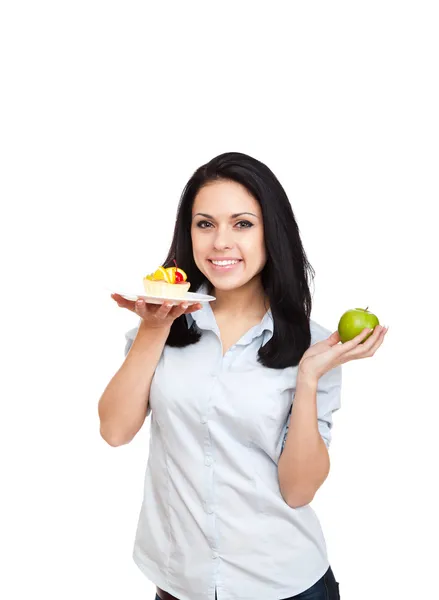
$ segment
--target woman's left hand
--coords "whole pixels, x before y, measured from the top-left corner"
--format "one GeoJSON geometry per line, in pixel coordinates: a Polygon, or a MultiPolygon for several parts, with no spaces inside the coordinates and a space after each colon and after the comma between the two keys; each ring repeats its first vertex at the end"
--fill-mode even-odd
{"type": "Polygon", "coordinates": [[[379,325],[374,328],[372,335],[362,344],[361,343],[370,333],[370,329],[364,329],[361,333],[351,340],[344,343],[340,343],[340,337],[337,330],[328,338],[312,345],[308,349],[304,354],[298,366],[301,376],[317,380],[328,371],[349,361],[373,356],[383,342],[387,329],[379,325]]]}

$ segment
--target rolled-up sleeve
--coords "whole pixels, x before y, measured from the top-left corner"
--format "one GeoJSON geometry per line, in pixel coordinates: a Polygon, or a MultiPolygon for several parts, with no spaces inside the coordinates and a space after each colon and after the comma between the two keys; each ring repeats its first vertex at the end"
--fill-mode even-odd
{"type": "MultiPolygon", "coordinates": [[[[125,333],[125,338],[126,342],[124,351],[125,357],[127,356],[135,338],[137,334],[140,324],[139,322],[139,326],[136,327],[132,329],[125,333]]],[[[146,414],[147,418],[151,412],[151,406],[149,402],[146,414]]]]}
{"type": "MultiPolygon", "coordinates": [[[[332,439],[333,413],[341,407],[341,395],[342,367],[340,366],[329,371],[318,380],[317,395],[317,410],[318,430],[328,449],[332,439]]],[[[281,451],[283,451],[288,433],[291,416],[291,409],[284,427],[284,432],[281,451]]]]}
{"type": "Polygon", "coordinates": [[[134,328],[125,333],[125,339],[126,341],[124,353],[125,357],[126,357],[130,349],[137,334],[139,327],[140,326],[138,326],[134,328]]]}
{"type": "Polygon", "coordinates": [[[318,429],[327,447],[329,448],[332,438],[333,416],[334,412],[340,409],[341,405],[341,395],[342,367],[338,366],[319,378],[317,392],[317,403],[318,429]]]}

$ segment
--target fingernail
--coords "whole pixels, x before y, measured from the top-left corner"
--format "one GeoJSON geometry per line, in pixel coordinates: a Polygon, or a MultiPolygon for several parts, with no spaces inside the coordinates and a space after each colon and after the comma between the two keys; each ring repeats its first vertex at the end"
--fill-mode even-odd
{"type": "Polygon", "coordinates": [[[187,305],[186,303],[182,305],[182,308],[186,310],[188,307],[188,303],[187,305]]]}

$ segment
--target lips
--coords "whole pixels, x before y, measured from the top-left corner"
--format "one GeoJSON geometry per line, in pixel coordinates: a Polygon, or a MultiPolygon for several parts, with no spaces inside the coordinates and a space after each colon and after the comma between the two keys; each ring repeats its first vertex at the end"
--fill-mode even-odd
{"type": "Polygon", "coordinates": [[[208,259],[209,264],[210,262],[211,268],[215,271],[228,271],[232,270],[236,268],[241,264],[242,260],[243,259],[236,259],[231,258],[227,259],[214,259],[217,260],[225,260],[229,261],[231,260],[235,260],[239,261],[231,264],[221,265],[215,265],[212,261],[212,259],[208,259]]]}
{"type": "Polygon", "coordinates": [[[215,261],[221,262],[226,261],[241,261],[242,259],[237,258],[233,257],[227,258],[223,257],[225,258],[222,258],[208,259],[210,262],[215,261]]]}

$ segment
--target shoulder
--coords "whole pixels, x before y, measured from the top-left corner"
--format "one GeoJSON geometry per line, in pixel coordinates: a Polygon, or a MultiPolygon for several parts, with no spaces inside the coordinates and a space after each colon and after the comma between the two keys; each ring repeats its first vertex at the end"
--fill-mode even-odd
{"type": "Polygon", "coordinates": [[[310,319],[311,344],[313,344],[328,338],[332,333],[332,331],[326,328],[312,319],[310,319]]]}

